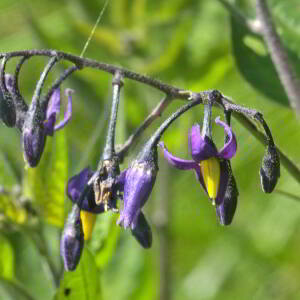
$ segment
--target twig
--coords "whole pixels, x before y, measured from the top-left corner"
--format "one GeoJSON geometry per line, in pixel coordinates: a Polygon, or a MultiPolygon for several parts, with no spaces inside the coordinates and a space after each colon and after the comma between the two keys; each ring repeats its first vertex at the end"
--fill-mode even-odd
{"type": "MultiPolygon", "coordinates": [[[[234,112],[233,115],[256,139],[262,144],[266,146],[267,144],[267,137],[259,130],[255,124],[246,117],[243,115],[234,112]]],[[[299,168],[284,154],[276,145],[276,150],[277,150],[280,156],[280,161],[282,165],[283,165],[293,178],[297,180],[300,184],[300,172],[299,168]]]]}
{"type": "Polygon", "coordinates": [[[120,98],[121,89],[123,85],[123,78],[121,73],[117,71],[114,75],[113,82],[112,80],[113,91],[113,95],[111,112],[110,121],[108,127],[107,135],[106,140],[105,147],[103,151],[102,159],[105,160],[110,160],[115,154],[115,133],[117,118],[118,109],[120,98]]]}
{"type": "MultiPolygon", "coordinates": [[[[22,56],[43,56],[70,61],[75,64],[74,69],[80,69],[86,67],[97,69],[107,72],[113,75],[117,73],[121,74],[123,78],[127,78],[155,88],[165,93],[166,98],[175,99],[190,100],[200,98],[205,104],[212,96],[214,105],[221,107],[224,109],[229,106],[236,111],[234,115],[252,134],[255,137],[264,144],[266,144],[267,136],[260,132],[254,123],[249,119],[254,119],[255,115],[257,111],[241,107],[232,103],[218,91],[205,91],[197,93],[186,90],[170,85],[164,83],[158,80],[149,77],[123,68],[70,54],[61,51],[47,50],[23,50],[6,53],[0,53],[0,59],[3,59],[2,64],[2,70],[6,59],[7,58],[22,56]]],[[[300,170],[285,154],[277,148],[280,155],[282,164],[295,179],[300,183],[300,170]]],[[[135,134],[139,135],[145,129],[150,125],[154,118],[150,114],[144,124],[128,139],[119,153],[123,157],[132,144],[135,138],[135,134]]],[[[163,100],[154,110],[154,115],[155,115],[164,110],[167,100],[163,100]]],[[[57,82],[63,82],[59,78],[57,82]]]]}
{"type": "Polygon", "coordinates": [[[146,118],[143,122],[136,130],[125,142],[122,147],[118,152],[117,154],[120,159],[120,161],[122,161],[126,155],[131,145],[135,142],[145,129],[147,129],[152,123],[155,120],[162,115],[163,111],[165,110],[172,100],[173,99],[169,96],[165,96],[157,105],[152,111],[146,118]]]}
{"type": "Polygon", "coordinates": [[[8,55],[9,57],[26,56],[43,56],[52,57],[57,56],[61,59],[66,60],[72,62],[77,65],[78,69],[86,67],[97,69],[113,74],[120,72],[124,78],[126,78],[146,84],[155,88],[174,98],[189,100],[190,94],[186,90],[174,87],[170,85],[164,83],[160,81],[138,73],[119,67],[110,64],[98,62],[98,61],[86,58],[84,58],[74,55],[60,51],[46,50],[23,50],[21,51],[17,51],[6,53],[0,53],[0,59],[8,55]]]}
{"type": "Polygon", "coordinates": [[[267,44],[270,55],[279,77],[282,84],[288,97],[291,106],[299,113],[300,111],[300,81],[292,65],[290,64],[287,52],[282,44],[272,21],[271,15],[265,0],[256,0],[256,10],[257,18],[261,25],[261,32],[266,44],[267,44]]]}

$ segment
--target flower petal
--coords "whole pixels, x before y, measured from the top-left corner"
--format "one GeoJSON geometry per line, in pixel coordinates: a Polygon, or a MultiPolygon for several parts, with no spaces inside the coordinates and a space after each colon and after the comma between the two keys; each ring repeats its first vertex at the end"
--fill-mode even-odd
{"type": "MultiPolygon", "coordinates": [[[[83,169],[80,173],[70,178],[67,185],[67,194],[70,199],[73,203],[77,203],[82,192],[83,192],[86,185],[93,174],[93,173],[88,166],[87,168],[83,169]]],[[[94,193],[92,187],[88,192],[83,201],[81,205],[82,210],[98,214],[99,213],[103,213],[104,209],[103,205],[95,205],[92,207],[88,204],[91,203],[95,203],[95,198],[94,193]]]]}
{"type": "Polygon", "coordinates": [[[126,177],[126,173],[128,169],[125,169],[125,170],[121,172],[121,174],[117,177],[116,182],[117,190],[119,190],[121,192],[125,191],[124,190],[124,186],[126,177]]]}
{"type": "Polygon", "coordinates": [[[226,190],[228,183],[230,173],[228,168],[227,163],[224,159],[223,161],[220,161],[220,181],[218,193],[215,201],[216,205],[220,205],[223,202],[226,190]]]}
{"type": "Polygon", "coordinates": [[[230,225],[233,219],[236,210],[237,204],[237,199],[239,194],[234,176],[233,176],[229,160],[226,161],[226,162],[229,169],[229,178],[224,198],[221,204],[216,206],[216,213],[218,218],[221,225],[230,225]]]}
{"type": "Polygon", "coordinates": [[[56,113],[53,113],[49,118],[44,121],[43,126],[44,124],[45,133],[46,135],[53,136],[54,130],[56,119],[56,113]]]}
{"type": "Polygon", "coordinates": [[[46,115],[46,119],[50,118],[52,114],[59,114],[60,110],[60,103],[61,105],[60,96],[60,89],[58,88],[54,90],[51,96],[50,100],[48,104],[46,115]]]}
{"type": "Polygon", "coordinates": [[[204,183],[204,179],[202,173],[201,174],[201,169],[199,165],[198,164],[196,168],[195,166],[195,171],[197,180],[199,181],[206,193],[207,193],[207,190],[204,183]]]}
{"type": "Polygon", "coordinates": [[[199,124],[197,124],[192,126],[193,127],[189,130],[188,141],[189,149],[191,153],[193,160],[197,162],[200,162],[207,159],[211,157],[217,156],[218,153],[216,148],[214,144],[210,138],[206,136],[203,138],[201,135],[201,129],[199,124]]]}
{"type": "Polygon", "coordinates": [[[64,119],[55,126],[54,130],[56,131],[63,128],[71,119],[72,117],[72,93],[75,91],[71,89],[66,89],[65,94],[67,95],[68,99],[68,103],[67,108],[64,114],[64,119]]]}
{"type": "Polygon", "coordinates": [[[137,222],[136,226],[132,231],[131,229],[132,234],[140,244],[143,248],[147,249],[151,247],[152,243],[152,233],[151,228],[142,212],[140,212],[137,218],[137,222]]]}
{"type": "Polygon", "coordinates": [[[117,224],[122,225],[125,229],[131,227],[132,230],[134,230],[137,224],[139,214],[141,209],[149,197],[153,188],[156,178],[157,170],[152,168],[152,166],[147,162],[139,162],[135,161],[126,172],[126,176],[124,188],[124,208],[119,217],[117,224]]]}
{"type": "Polygon", "coordinates": [[[232,130],[230,126],[229,126],[224,122],[220,120],[220,116],[215,119],[215,122],[223,127],[229,139],[228,140],[225,144],[223,148],[219,151],[218,156],[225,159],[230,159],[236,154],[237,148],[237,144],[235,135],[232,130]]]}
{"type": "Polygon", "coordinates": [[[164,156],[170,164],[178,169],[185,170],[193,169],[197,168],[198,164],[196,162],[189,160],[184,160],[174,156],[174,155],[171,154],[165,146],[163,142],[160,142],[158,145],[162,148],[164,152],[164,156]]]}

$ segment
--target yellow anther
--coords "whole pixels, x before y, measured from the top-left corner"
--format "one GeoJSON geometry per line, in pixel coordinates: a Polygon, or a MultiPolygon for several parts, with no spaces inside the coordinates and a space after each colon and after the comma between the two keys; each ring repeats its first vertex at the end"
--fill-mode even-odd
{"type": "Polygon", "coordinates": [[[214,200],[216,199],[220,183],[220,173],[221,173],[219,160],[215,157],[213,157],[203,161],[202,161],[200,165],[204,181],[208,194],[209,197],[214,200]]]}
{"type": "Polygon", "coordinates": [[[95,224],[96,218],[96,214],[91,213],[86,211],[81,210],[80,215],[82,223],[84,235],[84,240],[88,240],[91,238],[93,229],[95,224]]]}

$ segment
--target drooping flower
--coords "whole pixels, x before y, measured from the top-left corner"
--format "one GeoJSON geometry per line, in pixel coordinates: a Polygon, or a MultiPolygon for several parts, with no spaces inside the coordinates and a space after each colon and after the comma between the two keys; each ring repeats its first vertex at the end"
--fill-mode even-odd
{"type": "Polygon", "coordinates": [[[236,138],[230,127],[218,117],[215,121],[218,125],[222,126],[228,136],[228,140],[219,152],[212,140],[208,135],[204,134],[201,135],[200,126],[199,124],[193,125],[190,131],[188,139],[189,143],[189,148],[193,160],[184,160],[174,156],[168,151],[163,142],[160,142],[159,145],[163,150],[165,157],[170,164],[175,167],[182,170],[188,170],[192,169],[195,170],[197,178],[213,203],[214,204],[221,205],[223,201],[229,178],[229,171],[226,165],[226,160],[230,159],[235,155],[237,148],[236,138]]]}
{"type": "MultiPolygon", "coordinates": [[[[82,223],[84,239],[87,240],[91,238],[93,227],[94,226],[97,214],[101,214],[101,213],[105,212],[104,202],[99,205],[96,205],[95,200],[95,194],[92,188],[87,192],[80,204],[79,201],[80,197],[87,185],[92,176],[96,173],[89,168],[85,168],[78,174],[69,179],[67,187],[67,194],[71,201],[76,205],[81,205],[80,217],[82,223]]],[[[138,214],[136,218],[136,223],[134,229],[131,229],[132,234],[140,244],[143,248],[150,248],[152,244],[152,232],[150,227],[143,213],[139,210],[138,214]]],[[[124,188],[125,175],[127,171],[126,169],[119,177],[115,187],[118,191],[123,192],[124,188]]]]}
{"type": "Polygon", "coordinates": [[[67,194],[71,201],[81,207],[80,215],[83,228],[84,238],[85,240],[89,240],[91,238],[93,229],[96,219],[96,215],[104,212],[104,204],[96,205],[95,202],[95,198],[93,189],[89,189],[81,203],[78,202],[82,193],[88,182],[94,173],[89,167],[83,169],[80,173],[70,178],[68,182],[67,189],[67,194]]]}
{"type": "Polygon", "coordinates": [[[43,107],[39,101],[32,102],[25,116],[24,124],[22,130],[22,137],[25,161],[32,167],[35,167],[38,163],[44,150],[47,135],[48,136],[53,136],[54,132],[64,127],[70,121],[72,114],[72,96],[73,90],[67,88],[65,92],[68,98],[68,104],[64,114],[64,119],[57,124],[56,123],[61,106],[60,89],[55,89],[45,110],[44,112],[43,107]]]}

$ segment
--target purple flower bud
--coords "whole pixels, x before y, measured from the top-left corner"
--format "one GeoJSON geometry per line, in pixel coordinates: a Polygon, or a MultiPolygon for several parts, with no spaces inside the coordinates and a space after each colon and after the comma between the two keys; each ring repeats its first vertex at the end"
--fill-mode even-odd
{"type": "Polygon", "coordinates": [[[143,248],[147,249],[151,247],[152,243],[152,232],[150,227],[143,213],[141,212],[140,212],[137,219],[137,224],[135,228],[131,231],[133,235],[143,248]]]}
{"type": "Polygon", "coordinates": [[[157,171],[158,170],[156,165],[153,161],[145,160],[135,160],[130,167],[126,170],[124,187],[124,208],[117,222],[119,225],[122,224],[124,228],[128,228],[135,229],[138,221],[138,217],[142,208],[146,202],[150,195],[154,185],[156,179],[157,171]]]}
{"type": "Polygon", "coordinates": [[[79,262],[82,252],[84,245],[84,237],[82,225],[80,217],[80,209],[78,205],[74,204],[66,222],[62,235],[60,247],[61,256],[62,256],[64,264],[65,271],[71,271],[75,270],[79,262]]]}
{"type": "Polygon", "coordinates": [[[42,115],[38,106],[34,111],[29,111],[26,119],[25,120],[22,132],[22,139],[24,154],[24,160],[28,163],[30,167],[36,167],[39,162],[45,146],[46,136],[42,121],[42,115]]]}
{"type": "Polygon", "coordinates": [[[271,193],[274,189],[276,185],[277,181],[280,176],[280,161],[278,153],[274,144],[272,143],[267,146],[262,162],[262,165],[260,171],[261,184],[262,188],[265,193],[271,193]]]}
{"type": "Polygon", "coordinates": [[[235,179],[232,172],[230,162],[229,160],[225,160],[226,167],[228,171],[229,176],[228,177],[228,182],[226,188],[226,189],[223,200],[222,200],[221,204],[217,205],[216,208],[216,213],[218,217],[219,221],[221,225],[230,225],[233,219],[236,209],[237,205],[237,201],[239,193],[237,187],[235,179]]]}

